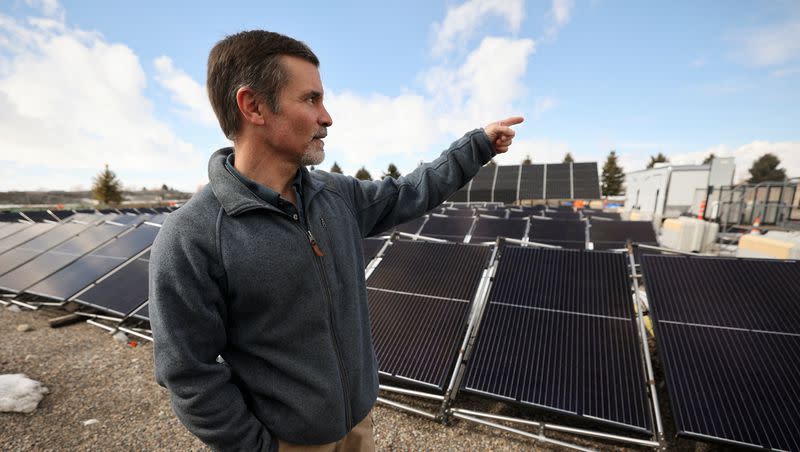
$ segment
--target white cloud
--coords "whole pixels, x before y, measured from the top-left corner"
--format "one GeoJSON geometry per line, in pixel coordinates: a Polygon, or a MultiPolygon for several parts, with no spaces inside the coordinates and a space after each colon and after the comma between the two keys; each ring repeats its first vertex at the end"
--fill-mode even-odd
{"type": "Polygon", "coordinates": [[[428,162],[434,155],[435,148],[469,130],[486,125],[491,121],[504,118],[514,112],[515,101],[525,95],[527,88],[520,82],[527,68],[528,57],[535,49],[534,41],[487,37],[457,67],[439,66],[431,69],[422,75],[424,93],[408,92],[395,97],[380,95],[362,96],[349,92],[327,92],[325,101],[334,121],[326,140],[327,160],[320,168],[328,169],[336,160],[346,174],[352,174],[364,164],[374,177],[380,175],[389,161],[394,162],[404,174],[414,169],[422,158],[428,162]],[[488,58],[506,62],[501,69],[484,63],[488,58]]]}
{"type": "Polygon", "coordinates": [[[568,152],[572,154],[576,161],[593,161],[593,159],[579,154],[566,142],[543,139],[515,139],[513,144],[509,152],[497,155],[494,160],[499,164],[504,165],[515,165],[520,164],[528,155],[535,164],[546,163],[560,163],[568,152]]]}
{"type": "Polygon", "coordinates": [[[172,100],[185,108],[178,111],[190,119],[206,125],[217,126],[218,122],[208,99],[204,86],[197,82],[182,70],[175,68],[171,59],[166,56],[161,56],[154,61],[157,73],[155,77],[156,81],[171,93],[172,100]]]}
{"type": "Polygon", "coordinates": [[[534,118],[538,119],[543,113],[554,108],[558,105],[557,99],[550,97],[546,96],[537,98],[534,105],[534,112],[533,110],[534,118]]]}
{"type": "Polygon", "coordinates": [[[546,38],[551,40],[555,38],[559,30],[565,26],[571,19],[574,8],[574,0],[552,0],[552,5],[547,15],[552,20],[552,24],[546,29],[546,38]]]}
{"type": "Polygon", "coordinates": [[[460,5],[448,9],[446,16],[442,23],[434,24],[435,37],[432,52],[434,56],[441,56],[452,50],[457,42],[465,42],[490,15],[496,15],[505,21],[511,32],[516,33],[519,29],[524,16],[524,0],[470,0],[460,5]]]}
{"type": "Polygon", "coordinates": [[[551,14],[555,22],[558,27],[562,27],[568,23],[571,17],[574,6],[574,0],[553,0],[551,14]]]}
{"type": "Polygon", "coordinates": [[[168,125],[155,118],[151,101],[145,97],[146,76],[135,53],[125,45],[109,43],[97,33],[74,29],[55,19],[35,19],[23,24],[0,14],[0,116],[0,161],[11,162],[18,167],[39,170],[46,168],[63,173],[61,178],[27,182],[27,186],[11,185],[8,180],[0,180],[0,189],[20,189],[40,186],[61,188],[86,182],[78,178],[81,169],[100,170],[107,162],[125,181],[125,170],[173,169],[177,173],[202,168],[201,158],[192,146],[175,135],[168,125]]]}
{"type": "Polygon", "coordinates": [[[740,44],[740,57],[745,63],[757,66],[771,66],[785,63],[793,60],[800,56],[800,20],[794,20],[785,23],[756,30],[743,31],[736,39],[740,44]]]}
{"type": "Polygon", "coordinates": [[[37,9],[45,16],[63,22],[65,18],[65,12],[58,0],[25,0],[25,3],[31,7],[37,9]]]}
{"type": "Polygon", "coordinates": [[[750,177],[749,170],[755,160],[767,153],[771,153],[777,156],[781,162],[780,167],[785,169],[788,177],[800,177],[800,142],[794,141],[773,142],[762,140],[758,140],[735,147],[724,144],[720,144],[700,151],[688,152],[669,156],[671,162],[678,164],[700,164],[706,156],[713,152],[717,157],[734,157],[736,166],[734,181],[736,182],[744,180],[750,177]]]}
{"type": "Polygon", "coordinates": [[[800,75],[800,67],[789,67],[791,68],[786,68],[774,71],[771,74],[771,76],[780,78],[793,76],[796,75],[800,75]]]}

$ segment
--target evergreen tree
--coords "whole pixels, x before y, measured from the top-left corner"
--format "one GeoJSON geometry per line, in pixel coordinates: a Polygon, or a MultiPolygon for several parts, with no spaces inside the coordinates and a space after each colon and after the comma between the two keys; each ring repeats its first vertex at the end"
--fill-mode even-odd
{"type": "Polygon", "coordinates": [[[383,174],[383,178],[390,177],[396,179],[402,176],[401,175],[401,174],[393,163],[390,163],[388,166],[387,171],[383,174]]]}
{"type": "Polygon", "coordinates": [[[342,174],[342,170],[341,169],[335,161],[329,172],[331,173],[335,173],[342,174]]]}
{"type": "Polygon", "coordinates": [[[715,157],[715,155],[713,152],[706,156],[702,163],[703,165],[710,164],[715,157]]]}
{"type": "Polygon", "coordinates": [[[780,161],[778,157],[771,153],[767,153],[756,159],[749,170],[751,177],[747,182],[753,184],[767,181],[782,181],[786,179],[785,169],[781,168],[778,168],[780,161]]]}
{"type": "Polygon", "coordinates": [[[616,152],[613,149],[608,156],[606,161],[602,169],[601,178],[601,187],[603,195],[608,196],[620,195],[622,193],[624,178],[623,169],[618,165],[616,152]]]}
{"type": "Polygon", "coordinates": [[[526,155],[525,159],[522,161],[522,165],[531,165],[532,163],[532,161],[530,155],[526,155]]]}
{"type": "Polygon", "coordinates": [[[106,205],[114,205],[119,204],[122,200],[122,184],[114,172],[110,170],[107,164],[105,166],[105,170],[100,172],[93,180],[92,193],[93,198],[106,205]]]}
{"type": "Polygon", "coordinates": [[[355,175],[356,178],[360,180],[372,180],[371,174],[362,166],[362,168],[357,171],[355,175]]]}
{"type": "Polygon", "coordinates": [[[659,152],[657,156],[650,156],[650,161],[647,166],[648,169],[654,167],[656,163],[668,163],[669,161],[666,156],[659,152]]]}
{"type": "Polygon", "coordinates": [[[570,152],[567,152],[563,160],[563,163],[573,163],[574,161],[574,160],[570,152]]]}

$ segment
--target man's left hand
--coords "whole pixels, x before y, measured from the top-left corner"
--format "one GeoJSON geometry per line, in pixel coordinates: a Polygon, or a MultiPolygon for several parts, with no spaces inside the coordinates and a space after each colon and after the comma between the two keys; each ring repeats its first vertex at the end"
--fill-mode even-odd
{"type": "Polygon", "coordinates": [[[493,122],[484,127],[484,131],[498,154],[506,152],[511,144],[514,136],[515,136],[515,131],[510,126],[522,123],[525,119],[522,117],[510,117],[503,120],[493,122]]]}

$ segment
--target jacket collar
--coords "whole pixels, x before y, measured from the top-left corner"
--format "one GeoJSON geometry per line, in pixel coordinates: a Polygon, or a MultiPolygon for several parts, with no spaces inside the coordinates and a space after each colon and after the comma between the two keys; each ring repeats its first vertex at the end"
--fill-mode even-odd
{"type": "MultiPolygon", "coordinates": [[[[209,159],[208,172],[211,189],[228,216],[234,216],[253,209],[266,209],[281,213],[283,212],[257,196],[249,189],[234,175],[229,172],[225,166],[225,162],[228,156],[234,152],[233,147],[226,147],[214,152],[209,159]]],[[[301,172],[304,204],[306,208],[313,197],[324,188],[325,184],[305,168],[301,167],[301,172]]]]}

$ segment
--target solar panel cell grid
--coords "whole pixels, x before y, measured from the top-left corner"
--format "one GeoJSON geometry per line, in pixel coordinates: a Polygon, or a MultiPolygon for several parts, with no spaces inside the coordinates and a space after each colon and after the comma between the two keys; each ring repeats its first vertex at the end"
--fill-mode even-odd
{"type": "Polygon", "coordinates": [[[600,199],[600,189],[597,164],[596,162],[584,162],[582,163],[573,163],[573,178],[574,198],[579,199],[600,199]]]}
{"type": "Polygon", "coordinates": [[[533,249],[507,246],[503,250],[476,345],[469,362],[463,386],[468,391],[604,421],[636,431],[647,432],[651,429],[636,329],[630,297],[625,257],[621,254],[533,249]]]}
{"type": "Polygon", "coordinates": [[[522,165],[520,188],[520,199],[543,199],[544,165],[522,165]]]}
{"type": "Polygon", "coordinates": [[[570,164],[548,164],[546,170],[546,182],[547,186],[545,196],[548,199],[568,199],[572,197],[571,190],[571,185],[570,164]]]}
{"type": "Polygon", "coordinates": [[[446,217],[431,215],[420,232],[420,235],[448,240],[448,241],[461,242],[470,230],[474,219],[471,217],[446,217]]]}
{"type": "Polygon", "coordinates": [[[518,199],[517,194],[518,183],[520,172],[520,166],[516,165],[511,166],[498,166],[497,175],[495,184],[494,199],[495,202],[513,203],[518,199]]]}
{"type": "Polygon", "coordinates": [[[582,242],[586,242],[586,223],[581,221],[531,219],[530,233],[531,241],[551,240],[582,242]]]}
{"type": "Polygon", "coordinates": [[[499,219],[479,217],[472,233],[471,242],[476,243],[489,241],[493,241],[498,237],[505,237],[519,240],[523,240],[527,227],[527,221],[524,219],[499,219]]]}
{"type": "Polygon", "coordinates": [[[149,252],[133,261],[79,296],[75,301],[93,306],[118,315],[127,315],[147,299],[149,286],[148,279],[149,252]]]}
{"type": "MultiPolygon", "coordinates": [[[[6,224],[3,224],[0,230],[0,239],[3,239],[19,232],[31,226],[31,223],[10,223],[6,224]]],[[[0,252],[2,252],[2,248],[0,248],[0,252]]]]}
{"type": "Polygon", "coordinates": [[[596,242],[606,242],[610,241],[617,242],[624,242],[628,240],[639,243],[657,243],[657,239],[652,222],[646,221],[601,221],[592,222],[589,229],[591,241],[596,242]]]}
{"type": "Polygon", "coordinates": [[[420,217],[402,224],[398,225],[394,228],[396,231],[411,234],[416,234],[420,229],[423,223],[426,221],[427,217],[420,217]]]}

